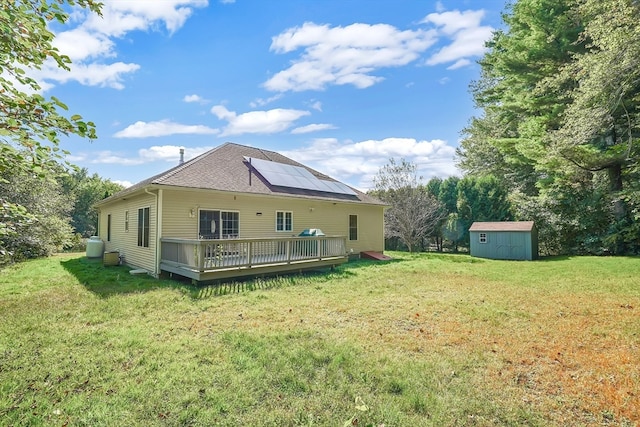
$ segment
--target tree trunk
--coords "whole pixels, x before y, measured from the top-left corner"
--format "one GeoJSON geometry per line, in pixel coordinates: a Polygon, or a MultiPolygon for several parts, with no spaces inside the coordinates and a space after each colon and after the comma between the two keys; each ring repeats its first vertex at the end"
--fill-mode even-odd
{"type": "Polygon", "coordinates": [[[616,220],[622,220],[626,215],[626,207],[623,200],[620,199],[617,195],[623,189],[622,170],[622,163],[617,163],[607,169],[609,180],[609,190],[614,200],[613,205],[613,210],[616,220]]]}

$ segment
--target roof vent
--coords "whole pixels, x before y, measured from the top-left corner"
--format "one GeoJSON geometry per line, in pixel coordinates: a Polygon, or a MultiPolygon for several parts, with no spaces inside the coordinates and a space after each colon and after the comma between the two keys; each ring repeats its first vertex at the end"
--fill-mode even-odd
{"type": "Polygon", "coordinates": [[[182,165],[184,162],[184,148],[180,148],[180,156],[179,165],[182,165]]]}

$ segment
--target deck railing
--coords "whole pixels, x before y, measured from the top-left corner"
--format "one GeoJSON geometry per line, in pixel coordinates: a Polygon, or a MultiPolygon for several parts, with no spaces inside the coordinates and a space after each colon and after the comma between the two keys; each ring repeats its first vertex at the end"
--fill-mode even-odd
{"type": "Polygon", "coordinates": [[[229,239],[195,239],[161,238],[161,264],[201,272],[235,268],[249,268],[268,265],[303,263],[347,256],[346,249],[346,240],[344,236],[322,236],[318,237],[308,237],[229,239]]]}

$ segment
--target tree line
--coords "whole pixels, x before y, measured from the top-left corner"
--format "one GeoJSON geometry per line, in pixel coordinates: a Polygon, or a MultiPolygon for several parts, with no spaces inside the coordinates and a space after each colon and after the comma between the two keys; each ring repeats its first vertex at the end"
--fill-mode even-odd
{"type": "MultiPolygon", "coordinates": [[[[407,182],[419,190],[431,195],[431,206],[445,205],[446,224],[435,221],[433,229],[422,236],[432,238],[440,231],[445,240],[460,222],[466,228],[470,221],[511,219],[535,221],[540,234],[541,249],[548,254],[636,254],[640,253],[640,85],[640,2],[633,0],[518,0],[511,4],[503,15],[504,29],[495,32],[486,45],[488,51],[479,62],[482,76],[471,85],[470,91],[480,114],[472,119],[462,133],[463,138],[457,151],[458,165],[466,176],[456,185],[457,205],[440,197],[441,191],[430,191],[437,183],[429,183],[423,187],[407,182]],[[482,180],[489,180],[507,194],[506,200],[510,203],[509,216],[491,206],[495,215],[465,207],[468,190],[482,180]]],[[[388,213],[390,223],[400,222],[398,210],[405,209],[395,199],[399,191],[378,178],[378,194],[393,206],[388,213]]],[[[390,228],[388,234],[398,236],[400,231],[390,228]]],[[[391,170],[382,168],[379,177],[391,170]]],[[[411,250],[415,243],[405,244],[411,250]]],[[[423,209],[434,209],[423,204],[423,209]]]]}
{"type": "Polygon", "coordinates": [[[497,175],[509,191],[516,217],[535,220],[546,244],[552,246],[557,253],[640,254],[640,143],[640,4],[634,0],[519,0],[510,6],[504,16],[505,29],[496,32],[487,44],[488,51],[480,61],[482,76],[471,86],[471,94],[481,114],[473,118],[465,130],[458,154],[461,168],[469,176],[497,175]]]}
{"type": "Polygon", "coordinates": [[[387,203],[388,207],[385,211],[385,249],[416,251],[434,250],[441,251],[447,250],[457,252],[461,247],[468,248],[469,242],[469,228],[474,221],[501,221],[514,219],[513,209],[506,188],[494,176],[434,178],[423,184],[417,173],[417,165],[402,159],[398,161],[392,158],[387,165],[383,166],[374,178],[374,189],[368,193],[387,203]]]}
{"type": "Polygon", "coordinates": [[[0,16],[0,131],[0,266],[8,262],[46,255],[74,244],[80,238],[95,233],[96,215],[89,206],[122,187],[95,175],[89,176],[86,170],[79,170],[66,161],[67,152],[60,148],[61,137],[74,135],[92,140],[97,138],[94,124],[77,114],[69,114],[67,106],[55,97],[44,97],[39,83],[29,75],[32,70],[41,68],[46,62],[54,63],[63,70],[69,70],[70,58],[60,53],[52,44],[54,35],[49,29],[49,22],[65,23],[69,16],[63,7],[68,6],[84,7],[100,14],[100,4],[92,0],[69,0],[65,2],[43,0],[38,2],[28,1],[3,1],[0,16]]]}
{"type": "Polygon", "coordinates": [[[62,250],[83,248],[84,239],[97,233],[97,213],[92,205],[124,188],[120,185],[95,174],[89,175],[87,169],[76,169],[69,171],[59,168],[58,173],[44,178],[16,169],[4,169],[0,175],[0,196],[3,204],[0,208],[3,229],[0,233],[0,265],[32,258],[51,255],[62,250]]]}

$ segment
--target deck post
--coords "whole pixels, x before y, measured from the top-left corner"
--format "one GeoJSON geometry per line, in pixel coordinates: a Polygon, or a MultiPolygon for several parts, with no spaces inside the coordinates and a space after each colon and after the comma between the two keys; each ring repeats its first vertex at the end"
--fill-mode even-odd
{"type": "Polygon", "coordinates": [[[290,264],[291,262],[291,240],[286,240],[286,247],[285,245],[286,251],[286,258],[287,264],[290,264]]]}
{"type": "Polygon", "coordinates": [[[194,252],[196,263],[197,263],[198,271],[203,272],[204,270],[204,259],[202,247],[201,248],[202,243],[200,241],[198,244],[194,244],[194,252]]]}

